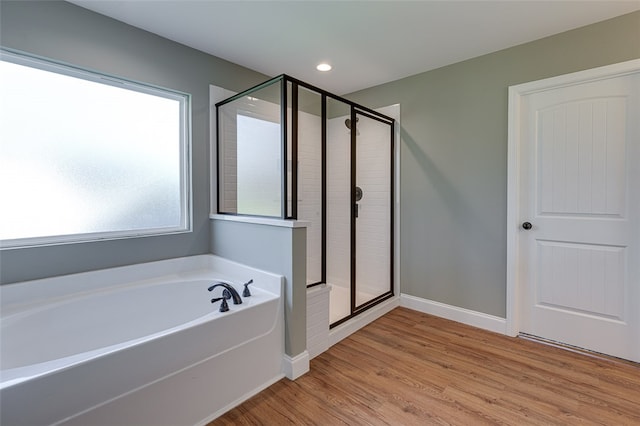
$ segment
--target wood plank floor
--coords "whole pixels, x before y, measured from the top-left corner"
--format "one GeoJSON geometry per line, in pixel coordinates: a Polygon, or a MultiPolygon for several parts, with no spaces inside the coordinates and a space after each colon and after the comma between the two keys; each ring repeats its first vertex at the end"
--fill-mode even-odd
{"type": "Polygon", "coordinates": [[[284,379],[214,421],[210,425],[492,425],[640,425],[640,364],[581,354],[523,339],[507,337],[403,308],[398,308],[342,341],[311,361],[311,371],[294,382],[284,379]]]}

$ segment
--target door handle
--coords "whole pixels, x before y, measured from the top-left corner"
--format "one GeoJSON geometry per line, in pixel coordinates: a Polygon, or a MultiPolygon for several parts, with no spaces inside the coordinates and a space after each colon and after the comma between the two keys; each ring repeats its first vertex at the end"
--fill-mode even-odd
{"type": "Polygon", "coordinates": [[[357,202],[361,200],[363,196],[363,192],[361,188],[357,186],[355,188],[355,201],[357,202]]]}
{"type": "Polygon", "coordinates": [[[532,224],[529,222],[526,222],[522,223],[522,228],[526,230],[528,230],[532,229],[532,224]]]}

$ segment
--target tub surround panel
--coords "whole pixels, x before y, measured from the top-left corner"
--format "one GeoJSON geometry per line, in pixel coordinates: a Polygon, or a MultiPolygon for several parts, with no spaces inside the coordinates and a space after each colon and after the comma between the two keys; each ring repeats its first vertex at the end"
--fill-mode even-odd
{"type": "MultiPolygon", "coordinates": [[[[67,426],[112,426],[116,424],[127,425],[174,426],[179,425],[205,425],[283,378],[283,374],[273,376],[269,370],[264,368],[264,364],[252,362],[254,355],[264,351],[264,338],[247,343],[240,351],[231,351],[224,353],[213,359],[195,365],[178,374],[170,376],[135,391],[123,398],[115,399],[60,424],[67,426]],[[188,407],[177,407],[175,403],[176,395],[184,389],[193,389],[188,407]],[[227,371],[220,366],[240,364],[244,363],[243,376],[239,378],[235,376],[235,372],[227,371]],[[114,422],[114,413],[118,413],[116,419],[127,419],[124,423],[114,422]],[[149,407],[149,400],[159,401],[154,405],[149,407]],[[202,413],[207,413],[205,418],[202,413]]],[[[280,365],[282,358],[268,360],[272,366],[280,365]]]]}
{"type": "MultiPolygon", "coordinates": [[[[75,296],[88,292],[116,290],[120,287],[124,287],[163,282],[170,276],[183,280],[192,280],[210,276],[211,272],[223,270],[226,278],[233,281],[242,281],[248,276],[265,273],[261,270],[216,256],[206,255],[199,255],[113,268],[11,284],[0,288],[0,301],[2,308],[2,313],[6,314],[8,310],[29,305],[35,306],[49,303],[53,300],[75,296]]],[[[279,289],[278,285],[271,282],[265,282],[266,289],[271,292],[278,293],[279,289]]]]}

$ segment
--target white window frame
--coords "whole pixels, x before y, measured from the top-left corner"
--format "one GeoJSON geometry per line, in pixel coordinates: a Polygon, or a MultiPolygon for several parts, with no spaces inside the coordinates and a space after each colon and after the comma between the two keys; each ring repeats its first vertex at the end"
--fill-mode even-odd
{"type": "MultiPolygon", "coordinates": [[[[192,210],[192,192],[191,169],[192,165],[191,150],[191,95],[186,93],[125,79],[93,70],[87,69],[10,49],[0,48],[0,60],[98,83],[103,84],[178,101],[180,106],[180,222],[178,226],[114,231],[96,232],[50,236],[32,237],[0,240],[0,250],[85,242],[176,234],[192,232],[193,215],[192,210]]],[[[46,220],[46,210],[43,214],[43,220],[46,220]]]]}

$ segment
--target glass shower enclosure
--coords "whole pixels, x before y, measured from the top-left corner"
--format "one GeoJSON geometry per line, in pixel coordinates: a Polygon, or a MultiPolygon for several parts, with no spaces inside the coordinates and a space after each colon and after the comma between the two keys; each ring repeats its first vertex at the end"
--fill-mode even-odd
{"type": "Polygon", "coordinates": [[[392,118],[286,75],[281,75],[216,104],[217,113],[218,213],[301,220],[307,221],[307,285],[331,284],[330,314],[332,327],[393,296],[394,152],[394,122],[392,118]]]}

